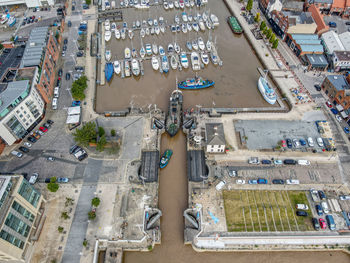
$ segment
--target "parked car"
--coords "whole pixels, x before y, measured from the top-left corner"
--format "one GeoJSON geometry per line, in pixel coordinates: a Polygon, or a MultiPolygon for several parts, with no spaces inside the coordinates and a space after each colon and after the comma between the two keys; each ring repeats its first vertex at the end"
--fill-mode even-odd
{"type": "Polygon", "coordinates": [[[250,157],[248,161],[249,164],[260,164],[259,158],[257,157],[250,157]]]}
{"type": "Polygon", "coordinates": [[[70,78],[70,73],[67,72],[66,75],[66,80],[69,80],[70,78]]]}
{"type": "Polygon", "coordinates": [[[58,99],[57,98],[53,98],[52,103],[52,109],[54,110],[58,109],[57,108],[58,99]]]}
{"type": "Polygon", "coordinates": [[[274,164],[277,165],[281,165],[284,163],[282,162],[284,161],[278,159],[274,160],[274,164]]]}
{"type": "Polygon", "coordinates": [[[323,215],[323,211],[321,206],[318,204],[315,206],[315,209],[318,215],[321,216],[323,215]]]}
{"type": "Polygon", "coordinates": [[[65,51],[67,50],[67,45],[63,45],[63,46],[62,50],[65,51]]]}
{"type": "Polygon", "coordinates": [[[303,210],[308,210],[309,209],[307,205],[303,204],[296,204],[296,209],[303,210]]]}
{"type": "Polygon", "coordinates": [[[285,140],[281,140],[281,147],[286,148],[287,146],[286,141],[285,140]]]}
{"type": "Polygon", "coordinates": [[[258,178],[257,182],[259,183],[257,184],[267,184],[268,182],[268,180],[263,178],[258,178]]]}
{"type": "Polygon", "coordinates": [[[301,146],[306,146],[306,141],[303,139],[298,140],[300,141],[301,146]]]}
{"type": "Polygon", "coordinates": [[[342,121],[342,120],[341,116],[337,114],[336,116],[335,116],[338,122],[341,123],[342,121]]]}
{"type": "Polygon", "coordinates": [[[312,218],[312,220],[313,226],[315,230],[320,230],[320,225],[317,219],[318,218],[312,218]]]}
{"type": "Polygon", "coordinates": [[[299,141],[297,139],[293,139],[293,144],[295,148],[298,148],[300,145],[299,141]]]}
{"type": "Polygon", "coordinates": [[[300,210],[296,211],[296,215],[299,216],[304,216],[304,217],[308,216],[308,213],[305,211],[298,211],[300,210]]]}
{"type": "Polygon", "coordinates": [[[29,149],[23,146],[20,146],[19,149],[21,151],[24,153],[28,153],[29,151],[29,149]]]}
{"type": "Polygon", "coordinates": [[[63,72],[62,69],[59,69],[58,72],[58,76],[61,77],[63,72]]]}
{"type": "Polygon", "coordinates": [[[339,113],[339,111],[337,109],[331,108],[331,112],[335,115],[339,113]]]}
{"type": "Polygon", "coordinates": [[[69,153],[71,154],[76,153],[74,152],[81,149],[78,145],[74,145],[70,148],[69,153]]]}
{"type": "Polygon", "coordinates": [[[318,193],[321,200],[325,200],[326,198],[326,197],[325,193],[321,190],[319,190],[318,193]]]}
{"type": "Polygon", "coordinates": [[[280,179],[275,179],[271,181],[273,182],[271,183],[276,184],[284,184],[284,180],[280,179]]]}
{"type": "Polygon", "coordinates": [[[72,107],[79,106],[81,105],[81,102],[79,101],[73,101],[72,103],[72,107]]]}
{"type": "Polygon", "coordinates": [[[331,21],[328,23],[330,27],[336,28],[337,26],[336,22],[331,21]]]}
{"type": "Polygon", "coordinates": [[[248,184],[258,184],[257,180],[250,180],[249,179],[248,184]]]}
{"type": "Polygon", "coordinates": [[[15,151],[11,151],[11,153],[12,155],[17,157],[20,158],[24,155],[23,154],[19,152],[15,151]]]}
{"type": "Polygon", "coordinates": [[[297,161],[298,165],[302,165],[306,166],[310,165],[310,161],[308,160],[302,159],[297,161]]]}
{"type": "Polygon", "coordinates": [[[50,129],[51,128],[50,124],[46,123],[44,123],[43,126],[44,127],[47,129],[50,129]]]}
{"type": "Polygon", "coordinates": [[[290,139],[286,139],[287,146],[288,148],[292,148],[293,147],[292,142],[292,140],[290,139]]]}
{"type": "Polygon", "coordinates": [[[328,101],[327,100],[326,104],[328,108],[332,108],[334,106],[328,101]]]}
{"type": "Polygon", "coordinates": [[[84,150],[84,153],[78,157],[79,162],[80,161],[82,161],[89,156],[88,155],[84,150]]]}
{"type": "Polygon", "coordinates": [[[287,179],[286,182],[289,186],[290,185],[300,184],[300,181],[295,179],[287,179]]]}
{"type": "Polygon", "coordinates": [[[64,40],[64,44],[67,45],[68,41],[68,39],[66,37],[64,40]]]}
{"type": "Polygon", "coordinates": [[[71,21],[68,21],[68,27],[71,27],[72,25],[71,21]]]}
{"type": "Polygon", "coordinates": [[[37,130],[36,133],[37,133],[41,136],[44,135],[44,132],[40,131],[42,130],[37,130]]]}
{"type": "Polygon", "coordinates": [[[341,195],[339,196],[340,200],[350,200],[350,195],[341,195]]]}
{"type": "Polygon", "coordinates": [[[293,159],[286,159],[282,162],[286,165],[296,165],[297,162],[293,159]]]}
{"type": "Polygon", "coordinates": [[[29,148],[31,148],[32,144],[31,144],[28,142],[24,142],[24,145],[29,148]]]}
{"type": "Polygon", "coordinates": [[[57,177],[57,182],[60,183],[68,183],[69,179],[64,177],[59,177],[58,179],[57,177]]]}
{"type": "Polygon", "coordinates": [[[35,184],[37,180],[39,175],[37,174],[39,173],[33,173],[29,180],[30,185],[31,184],[35,184]]]}
{"type": "Polygon", "coordinates": [[[328,214],[329,212],[329,208],[327,202],[323,201],[322,200],[321,205],[323,210],[325,214],[328,214]]]}
{"type": "Polygon", "coordinates": [[[334,221],[334,219],[332,215],[326,215],[326,219],[328,226],[330,230],[336,230],[336,225],[334,221]]]}
{"type": "Polygon", "coordinates": [[[241,179],[237,179],[239,180],[236,180],[236,184],[245,184],[245,180],[241,179]]]}
{"type": "Polygon", "coordinates": [[[38,129],[41,131],[45,133],[49,130],[48,129],[42,126],[38,129]]]}
{"type": "Polygon", "coordinates": [[[344,131],[347,135],[348,133],[349,135],[350,131],[348,127],[344,127],[344,131]]]}
{"type": "Polygon", "coordinates": [[[314,85],[314,86],[317,91],[321,91],[321,86],[317,84],[314,85]]]}
{"type": "Polygon", "coordinates": [[[51,125],[54,124],[54,121],[53,121],[49,119],[48,121],[47,119],[47,123],[51,125]]]}
{"type": "Polygon", "coordinates": [[[317,143],[319,146],[320,147],[324,147],[324,145],[323,141],[321,137],[318,137],[317,139],[317,143]]]}
{"type": "Polygon", "coordinates": [[[222,190],[222,188],[226,185],[226,181],[223,180],[219,182],[216,186],[216,190],[218,191],[222,190]]]}
{"type": "Polygon", "coordinates": [[[310,137],[307,138],[307,139],[309,147],[314,147],[314,143],[312,138],[310,137]]]}
{"type": "Polygon", "coordinates": [[[33,132],[32,135],[34,137],[38,140],[40,139],[41,135],[39,133],[33,132]]]}
{"type": "Polygon", "coordinates": [[[263,164],[269,164],[273,163],[269,160],[265,159],[260,162],[263,164]]]}
{"type": "Polygon", "coordinates": [[[50,179],[52,178],[46,178],[45,181],[45,183],[50,183],[50,179]]]}
{"type": "Polygon", "coordinates": [[[84,55],[85,54],[81,51],[78,51],[76,54],[77,57],[83,57],[84,55]]]}
{"type": "Polygon", "coordinates": [[[31,137],[30,135],[27,139],[29,142],[34,143],[38,140],[34,137],[32,135],[31,137]]]}
{"type": "Polygon", "coordinates": [[[56,159],[54,157],[50,156],[46,158],[48,159],[47,160],[52,162],[56,159]]]}
{"type": "Polygon", "coordinates": [[[320,217],[319,222],[321,229],[326,229],[326,223],[324,219],[322,217],[321,219],[320,217]]]}

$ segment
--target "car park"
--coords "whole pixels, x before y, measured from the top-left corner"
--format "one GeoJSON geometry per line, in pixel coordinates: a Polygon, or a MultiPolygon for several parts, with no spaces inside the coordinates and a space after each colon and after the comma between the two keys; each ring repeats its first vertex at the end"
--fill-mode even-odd
{"type": "Polygon", "coordinates": [[[236,180],[236,184],[245,184],[245,180],[241,179],[237,179],[239,180],[236,180]]]}
{"type": "Polygon", "coordinates": [[[284,180],[280,179],[275,179],[271,181],[273,182],[271,183],[276,184],[284,184],[284,180]]]}
{"type": "Polygon", "coordinates": [[[37,180],[39,175],[37,174],[39,173],[33,173],[29,180],[30,185],[31,184],[35,184],[37,180]]]}
{"type": "Polygon", "coordinates": [[[295,165],[297,162],[293,159],[286,159],[282,162],[286,165],[295,165]]]}
{"type": "Polygon", "coordinates": [[[274,160],[274,164],[277,165],[281,165],[284,163],[282,162],[284,161],[278,159],[274,160]]]}
{"type": "Polygon", "coordinates": [[[315,230],[320,230],[320,225],[317,219],[318,218],[312,218],[312,223],[315,230]]]}
{"type": "Polygon", "coordinates": [[[49,130],[48,129],[42,126],[38,129],[41,131],[45,133],[49,130]]]}
{"type": "Polygon", "coordinates": [[[11,151],[11,154],[19,158],[20,158],[24,155],[22,153],[15,151],[11,151]]]}
{"type": "Polygon", "coordinates": [[[30,135],[27,139],[29,142],[34,143],[38,140],[34,137],[32,135],[31,137],[30,135]]]}
{"type": "Polygon", "coordinates": [[[321,219],[320,217],[319,222],[321,229],[326,229],[326,223],[324,219],[322,217],[321,219]]]}
{"type": "Polygon", "coordinates": [[[326,196],[324,192],[320,190],[319,189],[318,193],[321,200],[325,200],[326,198],[326,196]]]}
{"type": "Polygon", "coordinates": [[[273,163],[269,160],[265,159],[260,162],[263,164],[269,164],[273,163]]]}
{"type": "Polygon", "coordinates": [[[318,203],[315,207],[315,209],[318,215],[321,216],[323,215],[323,211],[320,205],[318,203]]]}
{"type": "Polygon", "coordinates": [[[324,145],[323,141],[321,137],[318,137],[317,139],[317,143],[319,146],[320,147],[324,147],[324,145]]]}
{"type": "Polygon", "coordinates": [[[257,180],[258,184],[267,184],[268,183],[267,179],[260,178],[257,180]]]}
{"type": "Polygon", "coordinates": [[[310,137],[307,138],[307,139],[309,147],[314,147],[314,143],[312,138],[310,137]]]}
{"type": "Polygon", "coordinates": [[[249,179],[248,184],[258,184],[257,180],[250,180],[249,179]]]}
{"type": "Polygon", "coordinates": [[[64,177],[59,177],[61,178],[57,178],[57,182],[60,183],[68,183],[69,179],[64,177]]]}
{"type": "Polygon", "coordinates": [[[296,215],[299,216],[303,216],[304,217],[308,216],[308,213],[305,211],[296,211],[296,215]]]}
{"type": "Polygon", "coordinates": [[[293,139],[293,144],[295,148],[298,148],[300,145],[299,141],[297,139],[293,139]]]}
{"type": "Polygon", "coordinates": [[[20,146],[19,149],[21,151],[24,153],[28,153],[29,151],[29,149],[23,146],[20,146]]]}
{"type": "Polygon", "coordinates": [[[216,190],[218,191],[222,190],[222,188],[226,185],[226,181],[223,180],[219,182],[216,186],[216,190]]]}
{"type": "Polygon", "coordinates": [[[292,140],[290,139],[286,139],[287,146],[288,148],[292,148],[293,147],[292,142],[292,140]]]}
{"type": "Polygon", "coordinates": [[[29,147],[27,148],[31,148],[31,146],[33,145],[28,142],[24,142],[24,146],[29,147]]]}

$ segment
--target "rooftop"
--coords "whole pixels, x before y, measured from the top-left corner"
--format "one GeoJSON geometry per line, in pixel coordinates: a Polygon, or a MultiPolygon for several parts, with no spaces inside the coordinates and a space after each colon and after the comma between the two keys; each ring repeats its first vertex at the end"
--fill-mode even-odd
{"type": "Polygon", "coordinates": [[[308,0],[309,4],[318,3],[323,4],[321,3],[326,4],[332,4],[333,2],[333,0],[308,0]]]}
{"type": "Polygon", "coordinates": [[[282,10],[291,11],[302,11],[303,9],[304,3],[300,1],[293,1],[287,0],[283,0],[282,2],[283,8],[282,6],[282,10]]]}
{"type": "Polygon", "coordinates": [[[308,10],[312,13],[313,18],[317,25],[317,32],[323,31],[321,33],[327,30],[329,30],[329,26],[327,26],[323,18],[323,13],[322,15],[320,11],[313,3],[309,8],[308,10]]]}
{"type": "Polygon", "coordinates": [[[311,12],[306,12],[288,11],[283,11],[282,13],[286,16],[288,16],[289,25],[304,24],[313,24],[314,22],[313,18],[312,17],[311,12]]]}
{"type": "Polygon", "coordinates": [[[291,35],[294,41],[299,45],[302,50],[302,52],[323,52],[324,50],[320,40],[316,34],[293,34],[291,35]]]}
{"type": "Polygon", "coordinates": [[[7,108],[21,95],[25,92],[29,85],[29,80],[23,80],[21,81],[17,81],[11,82],[7,84],[7,88],[1,93],[0,94],[0,112],[7,108]]]}
{"type": "Polygon", "coordinates": [[[142,151],[141,162],[141,173],[139,177],[139,178],[145,182],[157,182],[158,180],[159,160],[159,151],[142,151]]]}
{"type": "Polygon", "coordinates": [[[338,35],[338,34],[333,31],[329,31],[325,33],[323,33],[321,37],[325,46],[326,50],[329,54],[331,54],[335,51],[344,51],[345,49],[338,35]]]}
{"type": "Polygon", "coordinates": [[[328,64],[327,60],[323,54],[306,54],[306,56],[308,60],[314,68],[315,67],[326,67],[328,64]]]}
{"type": "Polygon", "coordinates": [[[341,61],[350,61],[350,51],[336,51],[334,52],[335,58],[336,56],[338,60],[341,61]]]}
{"type": "Polygon", "coordinates": [[[344,75],[329,75],[326,77],[338,91],[342,90],[349,89],[349,86],[344,75]]]}
{"type": "Polygon", "coordinates": [[[47,40],[47,36],[49,31],[49,27],[37,27],[33,29],[32,30],[28,39],[22,60],[21,65],[21,67],[38,66],[40,66],[42,57],[45,50],[47,40]]]}
{"type": "Polygon", "coordinates": [[[223,125],[222,123],[207,123],[206,126],[206,141],[207,145],[224,145],[226,144],[225,139],[223,125]]]}
{"type": "Polygon", "coordinates": [[[346,32],[339,34],[339,38],[343,45],[346,51],[350,51],[350,32],[346,31],[348,32],[346,32]]]}
{"type": "Polygon", "coordinates": [[[189,150],[191,151],[187,151],[187,174],[189,181],[197,182],[201,182],[204,178],[208,176],[208,169],[205,163],[205,159],[204,152],[203,150],[189,150]]]}

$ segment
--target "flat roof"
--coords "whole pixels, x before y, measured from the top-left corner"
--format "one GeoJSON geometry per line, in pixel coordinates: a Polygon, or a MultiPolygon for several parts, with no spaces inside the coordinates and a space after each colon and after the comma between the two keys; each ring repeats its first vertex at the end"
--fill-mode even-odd
{"type": "Polygon", "coordinates": [[[203,178],[208,176],[208,169],[205,162],[205,158],[204,151],[202,150],[189,150],[191,151],[187,151],[187,174],[189,181],[198,182],[200,182],[204,180],[205,179],[203,178]]]}
{"type": "Polygon", "coordinates": [[[314,68],[315,67],[326,67],[328,65],[328,61],[327,60],[323,54],[306,54],[306,56],[308,60],[314,68]]]}
{"type": "Polygon", "coordinates": [[[80,114],[76,115],[68,115],[67,117],[66,124],[76,124],[80,122],[80,114]]]}
{"type": "Polygon", "coordinates": [[[350,61],[350,51],[335,51],[334,54],[335,57],[340,61],[350,61]]]}
{"type": "Polygon", "coordinates": [[[79,115],[81,112],[81,108],[80,106],[76,106],[74,107],[69,107],[67,111],[68,113],[68,115],[79,115]]]}
{"type": "Polygon", "coordinates": [[[348,32],[345,32],[341,34],[339,34],[339,38],[346,51],[350,51],[350,32],[346,31],[348,32]]]}
{"type": "Polygon", "coordinates": [[[16,99],[28,88],[29,84],[29,80],[24,80],[20,81],[16,81],[10,82],[7,84],[7,88],[2,92],[0,94],[0,112],[1,112],[5,109],[12,104],[12,102],[16,99]]]}
{"type": "Polygon", "coordinates": [[[341,90],[349,89],[349,86],[344,75],[327,75],[327,77],[326,77],[338,91],[341,90]]]}
{"type": "Polygon", "coordinates": [[[326,50],[331,54],[335,51],[344,51],[345,49],[340,39],[338,34],[331,30],[325,33],[323,33],[321,37],[325,46],[326,50]]]}
{"type": "Polygon", "coordinates": [[[145,182],[145,183],[156,182],[158,181],[159,159],[159,151],[142,151],[141,158],[141,169],[140,173],[139,178],[145,182]]]}

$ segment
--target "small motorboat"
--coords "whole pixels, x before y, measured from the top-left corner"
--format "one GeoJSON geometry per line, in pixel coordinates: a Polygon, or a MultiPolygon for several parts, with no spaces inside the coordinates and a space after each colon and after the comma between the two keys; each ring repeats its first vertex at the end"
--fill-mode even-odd
{"type": "Polygon", "coordinates": [[[160,27],[158,26],[156,26],[154,30],[157,35],[161,34],[160,33],[160,27]]]}
{"type": "Polygon", "coordinates": [[[121,36],[120,32],[117,28],[115,31],[115,38],[119,40],[121,36]]]}
{"type": "Polygon", "coordinates": [[[162,156],[160,160],[160,165],[159,163],[160,168],[165,168],[168,164],[173,153],[173,151],[169,149],[167,149],[162,156]]]}
{"type": "Polygon", "coordinates": [[[176,25],[171,25],[171,32],[176,33],[176,25]]]}
{"type": "Polygon", "coordinates": [[[188,21],[187,13],[185,12],[182,13],[182,18],[183,22],[187,23],[188,21]]]}
{"type": "Polygon", "coordinates": [[[113,64],[114,68],[114,73],[118,75],[121,73],[121,69],[120,64],[118,60],[116,60],[116,62],[115,60],[113,64]]]}
{"type": "Polygon", "coordinates": [[[167,1],[164,1],[163,4],[164,9],[167,10],[169,9],[169,6],[167,1]]]}
{"type": "Polygon", "coordinates": [[[164,73],[168,73],[169,71],[169,66],[168,57],[165,55],[163,55],[161,59],[162,61],[162,68],[164,73]]]}
{"type": "Polygon", "coordinates": [[[181,64],[184,68],[188,68],[189,64],[187,56],[185,52],[182,52],[180,56],[180,60],[181,64]]]}
{"type": "Polygon", "coordinates": [[[163,47],[160,45],[158,51],[159,49],[159,53],[161,56],[165,55],[165,51],[163,47]]]}
{"type": "Polygon", "coordinates": [[[169,9],[173,9],[174,7],[174,3],[171,1],[170,0],[168,4],[169,8],[169,9]]]}
{"type": "Polygon", "coordinates": [[[189,32],[192,31],[192,27],[190,23],[187,23],[187,29],[189,32]]]}
{"type": "Polygon", "coordinates": [[[142,46],[140,50],[140,55],[143,59],[145,57],[146,53],[145,48],[142,46]]]}
{"type": "Polygon", "coordinates": [[[134,33],[130,28],[128,31],[128,35],[130,39],[132,39],[134,35],[134,33]]]}
{"type": "Polygon", "coordinates": [[[179,24],[180,23],[180,19],[178,15],[177,16],[176,14],[174,19],[176,24],[179,24]]]}
{"type": "Polygon", "coordinates": [[[151,44],[146,44],[145,48],[146,46],[146,54],[149,56],[153,55],[152,54],[152,48],[151,44]]]}
{"type": "Polygon", "coordinates": [[[114,9],[116,5],[115,1],[113,0],[111,3],[111,8],[114,9]]]}
{"type": "Polygon", "coordinates": [[[143,27],[140,31],[140,34],[141,38],[144,38],[145,34],[145,30],[143,27]]]}
{"type": "Polygon", "coordinates": [[[199,24],[200,30],[205,31],[205,25],[202,19],[201,21],[200,19],[199,24]]]}
{"type": "Polygon", "coordinates": [[[164,19],[161,15],[158,20],[159,20],[159,24],[163,24],[164,23],[164,19]]]}
{"type": "Polygon", "coordinates": [[[194,90],[207,88],[212,86],[215,84],[214,81],[210,80],[204,80],[203,78],[199,77],[195,76],[197,77],[186,79],[186,80],[179,83],[178,82],[178,87],[179,89],[194,90]]]}
{"type": "Polygon", "coordinates": [[[194,0],[190,0],[190,6],[193,7],[194,7],[195,3],[195,1],[194,0]]]}
{"type": "Polygon", "coordinates": [[[197,40],[196,39],[192,41],[192,48],[197,51],[199,49],[198,46],[197,40]]]}
{"type": "Polygon", "coordinates": [[[110,61],[111,57],[111,51],[110,50],[106,50],[105,53],[105,55],[106,61],[110,61]]]}
{"type": "Polygon", "coordinates": [[[169,43],[168,46],[168,51],[167,49],[168,53],[173,53],[174,52],[174,48],[173,44],[169,43]]]}
{"type": "Polygon", "coordinates": [[[202,15],[203,20],[206,21],[207,21],[209,17],[208,16],[208,11],[204,11],[202,15]]]}
{"type": "Polygon", "coordinates": [[[137,58],[137,52],[135,48],[133,48],[131,54],[133,55],[131,56],[135,58],[136,56],[137,58]]]}
{"type": "Polygon", "coordinates": [[[158,69],[159,71],[159,62],[158,58],[154,55],[153,54],[151,62],[152,64],[152,68],[157,71],[158,69]]]}
{"type": "Polygon", "coordinates": [[[210,53],[210,57],[214,65],[217,65],[218,63],[218,56],[217,58],[216,53],[212,50],[210,53]]]}
{"type": "Polygon", "coordinates": [[[158,21],[159,20],[155,19],[154,18],[153,23],[154,26],[158,26],[158,21]]]}
{"type": "Polygon", "coordinates": [[[190,5],[189,0],[185,0],[185,5],[186,7],[190,7],[190,5]]]}
{"type": "Polygon", "coordinates": [[[155,28],[153,27],[151,27],[150,34],[153,35],[154,35],[155,31],[155,28]]]}
{"type": "Polygon", "coordinates": [[[214,27],[215,27],[219,26],[219,20],[217,16],[215,14],[211,14],[210,17],[210,19],[214,27]]]}
{"type": "Polygon", "coordinates": [[[147,21],[146,20],[142,20],[142,26],[145,27],[147,26],[147,21]]]}
{"type": "Polygon", "coordinates": [[[174,3],[174,7],[177,9],[180,7],[179,4],[180,3],[176,0],[174,3]]]}
{"type": "Polygon", "coordinates": [[[125,28],[122,28],[121,31],[121,38],[124,40],[126,37],[126,32],[125,28]]]}
{"type": "Polygon", "coordinates": [[[132,71],[133,75],[138,76],[140,74],[140,70],[139,63],[136,59],[132,59],[131,66],[132,64],[132,71]]]}
{"type": "Polygon", "coordinates": [[[153,25],[153,21],[150,17],[147,21],[149,26],[152,26],[153,25]]]}
{"type": "Polygon", "coordinates": [[[127,28],[127,22],[123,22],[123,28],[127,28]]]}
{"type": "Polygon", "coordinates": [[[192,25],[193,29],[197,32],[199,31],[199,27],[197,23],[193,23],[192,25]]]}
{"type": "Polygon", "coordinates": [[[209,57],[207,53],[203,52],[201,52],[201,59],[204,65],[208,65],[209,63],[209,57]]]}
{"type": "Polygon", "coordinates": [[[126,59],[130,59],[131,57],[131,52],[129,48],[127,46],[124,51],[125,60],[126,59]]]}
{"type": "Polygon", "coordinates": [[[193,71],[197,71],[200,70],[200,63],[199,56],[197,52],[192,52],[191,55],[191,59],[192,67],[193,71]]]}
{"type": "Polygon", "coordinates": [[[124,0],[124,4],[126,8],[127,7],[129,6],[129,1],[128,0],[124,0]]]}
{"type": "Polygon", "coordinates": [[[178,56],[173,54],[170,59],[170,64],[172,69],[176,70],[178,66],[178,62],[176,58],[178,56]]]}
{"type": "Polygon", "coordinates": [[[158,54],[158,47],[154,42],[152,45],[152,50],[153,54],[158,54]]]}
{"type": "Polygon", "coordinates": [[[192,45],[190,41],[188,41],[186,42],[186,46],[191,52],[192,48],[192,45]]]}
{"type": "Polygon", "coordinates": [[[178,33],[179,32],[181,31],[181,27],[178,23],[178,25],[176,25],[176,29],[178,33]]]}
{"type": "Polygon", "coordinates": [[[149,37],[150,33],[150,29],[147,27],[145,30],[146,35],[148,35],[149,37]]]}
{"type": "Polygon", "coordinates": [[[124,60],[124,67],[125,75],[126,77],[130,77],[131,76],[130,65],[129,61],[128,60],[124,60]]]}
{"type": "Polygon", "coordinates": [[[206,47],[208,51],[211,51],[212,45],[209,39],[206,43],[206,47]]]}
{"type": "Polygon", "coordinates": [[[183,33],[187,33],[187,25],[186,24],[182,24],[182,31],[183,33]]]}
{"type": "Polygon", "coordinates": [[[108,83],[109,82],[110,82],[111,79],[113,75],[114,69],[113,64],[111,63],[106,63],[105,66],[105,77],[108,83]]]}
{"type": "Polygon", "coordinates": [[[212,24],[210,20],[207,20],[205,23],[208,29],[213,29],[214,27],[213,28],[212,24]]]}
{"type": "Polygon", "coordinates": [[[105,41],[108,42],[111,38],[111,31],[105,31],[105,41]]]}
{"type": "Polygon", "coordinates": [[[110,21],[107,19],[105,22],[105,30],[108,31],[110,30],[110,21]]]}
{"type": "Polygon", "coordinates": [[[114,31],[116,28],[116,24],[114,21],[111,25],[111,31],[114,31]]]}
{"type": "Polygon", "coordinates": [[[193,21],[193,17],[190,13],[190,15],[188,15],[188,21],[191,22],[193,21]]]}
{"type": "Polygon", "coordinates": [[[181,50],[179,45],[175,42],[174,45],[174,49],[176,53],[180,53],[181,50]]]}
{"type": "Polygon", "coordinates": [[[181,9],[184,9],[185,5],[184,0],[179,0],[179,5],[181,9]]]}
{"type": "Polygon", "coordinates": [[[141,27],[141,23],[138,19],[136,22],[136,27],[139,28],[141,27]]]}
{"type": "Polygon", "coordinates": [[[199,37],[198,39],[198,43],[199,49],[203,51],[205,48],[205,44],[202,38],[203,37],[199,37]]]}
{"type": "Polygon", "coordinates": [[[160,27],[160,31],[163,33],[165,33],[166,28],[165,27],[163,23],[160,27]]]}

